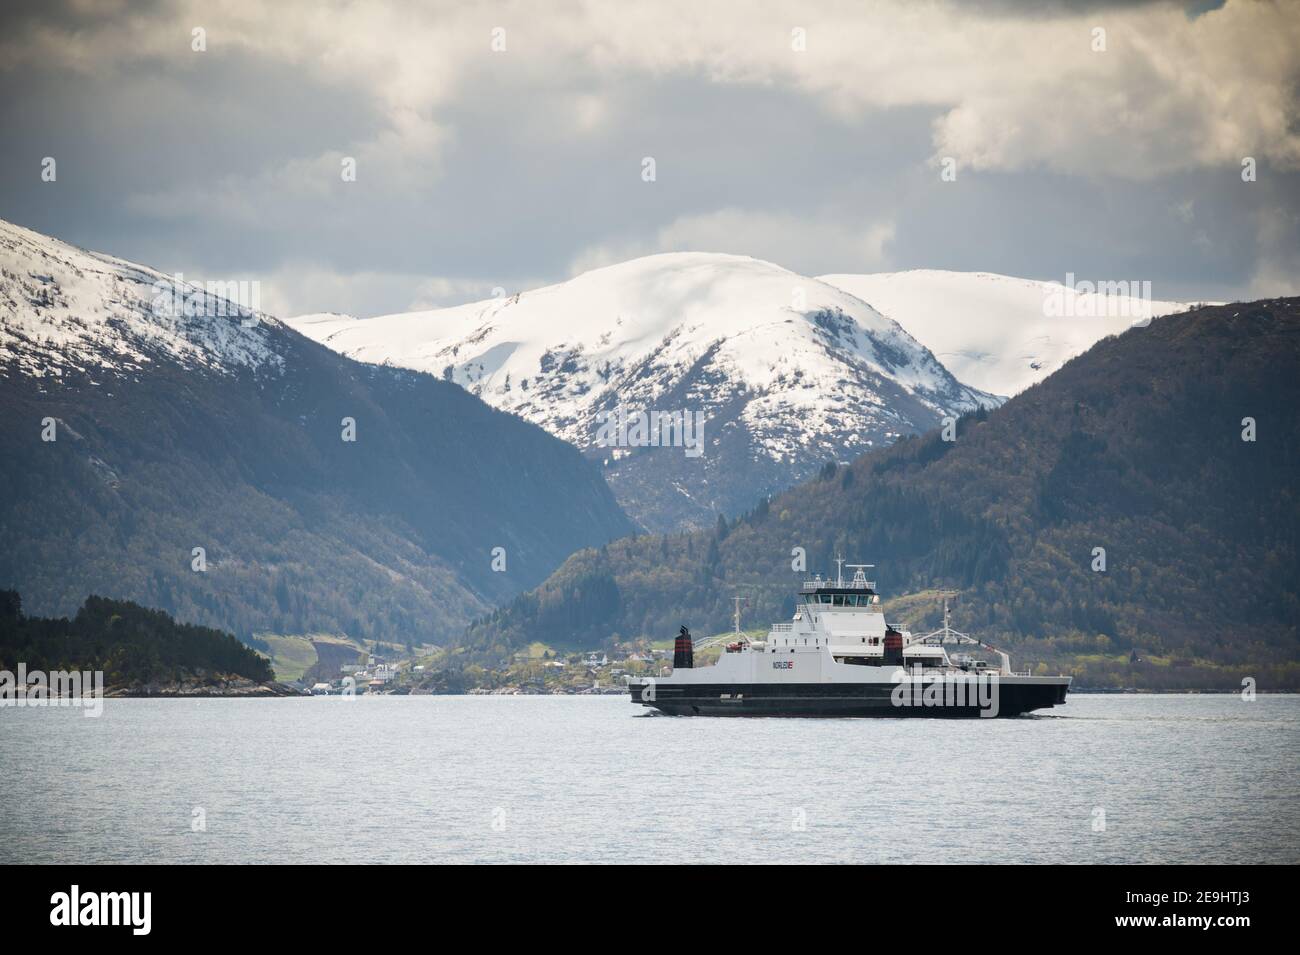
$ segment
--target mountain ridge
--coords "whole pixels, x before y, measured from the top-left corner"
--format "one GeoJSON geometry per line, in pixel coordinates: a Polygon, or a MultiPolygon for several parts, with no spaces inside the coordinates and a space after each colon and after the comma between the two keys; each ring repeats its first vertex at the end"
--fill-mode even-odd
{"type": "Polygon", "coordinates": [[[0,557],[0,584],[22,591],[34,614],[67,615],[92,592],[129,600],[248,638],[254,632],[342,631],[364,639],[445,639],[495,602],[541,579],[574,550],[633,531],[597,470],[575,450],[527,422],[489,407],[462,389],[419,373],[352,362],[272,319],[141,266],[88,252],[8,223],[0,223],[0,530],[7,543],[0,557]],[[176,295],[193,304],[192,315],[156,300],[176,295]]]}
{"type": "Polygon", "coordinates": [[[996,394],[1010,397],[1039,381],[1107,335],[1119,334],[1134,324],[1190,308],[1191,304],[1143,298],[1144,285],[1125,281],[1114,294],[1102,294],[1081,281],[1072,286],[987,272],[960,272],[931,269],[914,269],[901,272],[822,275],[819,279],[853,294],[899,323],[927,347],[965,384],[996,394]]]}
{"type": "Polygon", "coordinates": [[[608,480],[625,509],[646,528],[661,529],[709,525],[719,513],[731,514],[813,472],[824,463],[932,426],[946,415],[996,404],[999,399],[963,385],[899,325],[840,289],[751,257],[705,253],[663,253],[597,269],[544,288],[450,308],[355,320],[318,315],[288,320],[306,334],[357,360],[417,368],[456,382],[492,404],[533,421],[602,462],[608,480]],[[705,427],[703,455],[686,461],[678,448],[636,446],[600,447],[598,437],[601,418],[621,411],[694,413],[705,427]]]}

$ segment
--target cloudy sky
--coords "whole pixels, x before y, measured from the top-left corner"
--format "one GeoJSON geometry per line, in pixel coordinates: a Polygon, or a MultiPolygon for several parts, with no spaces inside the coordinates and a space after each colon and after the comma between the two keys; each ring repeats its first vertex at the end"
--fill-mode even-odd
{"type": "Polygon", "coordinates": [[[218,3],[7,0],[0,25],[0,216],[81,245],[198,279],[261,279],[263,306],[278,315],[327,310],[369,315],[535,287],[600,265],[666,249],[754,254],[805,274],[932,268],[991,271],[1045,279],[1150,279],[1156,299],[1229,299],[1300,293],[1300,2],[1254,3],[789,2],[686,0],[521,3],[218,3]],[[43,157],[56,158],[57,181],[41,182],[43,157]],[[1254,159],[1256,182],[1242,181],[1244,158],[1254,159]],[[343,181],[344,159],[355,159],[356,181],[343,181]],[[646,157],[654,158],[655,181],[643,179],[646,157]]]}

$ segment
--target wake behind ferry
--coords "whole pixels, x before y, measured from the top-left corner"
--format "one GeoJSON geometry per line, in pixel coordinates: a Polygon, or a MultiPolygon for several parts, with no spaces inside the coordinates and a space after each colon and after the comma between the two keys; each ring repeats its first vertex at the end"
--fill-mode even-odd
{"type": "Polygon", "coordinates": [[[1063,704],[1072,679],[1012,672],[1009,655],[951,628],[947,599],[953,592],[944,592],[944,627],[916,638],[887,624],[874,582],[865,577],[869,564],[848,564],[854,575],[846,583],[841,560],[834,580],[815,577],[800,588],[797,610],[790,622],[773,624],[765,641],[749,641],[739,630],[738,602],[735,635],[713,666],[694,667],[694,651],[712,643],[696,646],[683,625],[675,646],[671,676],[628,678],[631,701],[672,715],[731,716],[960,717],[1014,716],[1063,704]],[[998,656],[1001,665],[993,667],[966,654],[949,656],[945,645],[976,645],[998,656]]]}

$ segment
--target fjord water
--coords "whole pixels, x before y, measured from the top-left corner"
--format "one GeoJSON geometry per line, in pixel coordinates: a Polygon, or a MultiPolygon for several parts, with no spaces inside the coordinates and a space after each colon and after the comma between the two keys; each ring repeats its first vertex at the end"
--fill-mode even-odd
{"type": "Polygon", "coordinates": [[[0,708],[0,862],[718,862],[1300,862],[1300,696],[1072,695],[1067,705],[1043,715],[1003,720],[804,720],[645,717],[623,697],[401,697],[256,700],[108,700],[99,719],[70,708],[0,708]],[[199,809],[207,830],[194,831],[199,809]]]}

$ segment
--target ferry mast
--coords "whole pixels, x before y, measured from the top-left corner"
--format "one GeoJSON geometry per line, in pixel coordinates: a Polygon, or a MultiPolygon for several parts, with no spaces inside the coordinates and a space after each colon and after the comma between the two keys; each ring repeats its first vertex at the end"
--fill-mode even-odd
{"type": "Polygon", "coordinates": [[[949,600],[959,595],[960,591],[954,590],[940,590],[939,594],[943,601],[943,627],[928,634],[913,637],[907,645],[921,644],[930,645],[961,644],[978,646],[998,656],[1000,660],[1000,675],[1012,675],[1009,654],[966,634],[951,628],[950,605],[949,600]]]}

